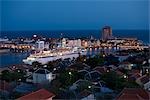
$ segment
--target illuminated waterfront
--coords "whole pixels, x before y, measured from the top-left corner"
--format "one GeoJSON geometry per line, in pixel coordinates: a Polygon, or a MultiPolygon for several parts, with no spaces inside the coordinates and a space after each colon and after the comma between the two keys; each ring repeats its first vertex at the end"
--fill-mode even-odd
{"type": "MultiPolygon", "coordinates": [[[[21,61],[29,56],[29,53],[1,53],[0,56],[0,67],[6,67],[10,65],[21,64],[23,63],[23,61],[21,61]],[[10,60],[7,60],[8,59],[10,60]]],[[[95,49],[87,49],[88,53],[87,51],[87,56],[91,56],[99,53],[104,50],[102,50],[103,49],[97,48],[95,49]]],[[[115,50],[113,49],[107,49],[104,51],[108,52],[111,51],[111,52],[115,50]]]]}

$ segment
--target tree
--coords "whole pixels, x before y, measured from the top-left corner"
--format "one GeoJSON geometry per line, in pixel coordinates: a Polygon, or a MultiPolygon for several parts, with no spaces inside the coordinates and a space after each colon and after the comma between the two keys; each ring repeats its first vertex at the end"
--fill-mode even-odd
{"type": "Polygon", "coordinates": [[[58,77],[58,78],[62,84],[62,87],[66,88],[67,87],[70,85],[74,84],[73,83],[79,79],[79,77],[78,72],[74,71],[64,71],[61,73],[60,74],[58,77]]]}
{"type": "Polygon", "coordinates": [[[55,62],[50,61],[46,64],[47,66],[47,68],[46,69],[50,71],[54,71],[52,70],[56,67],[54,67],[55,62]]]}
{"type": "Polygon", "coordinates": [[[97,55],[93,57],[91,57],[88,59],[87,59],[85,63],[94,68],[95,67],[104,63],[104,58],[102,56],[98,55],[97,55]]]}
{"type": "Polygon", "coordinates": [[[107,73],[103,75],[102,76],[102,80],[106,82],[106,85],[110,88],[115,90],[116,88],[116,90],[124,88],[122,86],[123,84],[121,83],[125,82],[125,80],[119,77],[118,76],[115,72],[110,72],[108,73],[107,73]]]}
{"type": "Polygon", "coordinates": [[[1,72],[1,80],[4,80],[8,82],[12,81],[12,76],[9,70],[5,70],[1,72]]]}
{"type": "Polygon", "coordinates": [[[18,92],[12,92],[10,95],[10,99],[16,99],[22,96],[22,94],[18,92]]]}
{"type": "Polygon", "coordinates": [[[80,55],[76,60],[78,62],[82,62],[82,63],[86,61],[86,56],[82,55],[84,56],[80,55]]]}
{"type": "Polygon", "coordinates": [[[105,84],[110,88],[114,90],[118,90],[119,91],[126,87],[134,88],[135,87],[140,87],[134,82],[130,81],[127,79],[125,79],[117,75],[116,72],[109,72],[102,75],[102,80],[107,83],[105,84]]]}
{"type": "Polygon", "coordinates": [[[42,64],[37,61],[36,61],[32,63],[32,65],[34,68],[39,67],[42,65],[42,64]]]}
{"type": "Polygon", "coordinates": [[[2,80],[4,80],[8,82],[14,81],[18,81],[20,78],[21,80],[24,79],[24,73],[20,71],[20,72],[15,71],[13,72],[7,71],[9,70],[4,70],[3,72],[2,70],[1,79],[2,80]]]}
{"type": "Polygon", "coordinates": [[[110,55],[106,57],[105,60],[106,61],[108,65],[116,65],[120,62],[119,61],[118,57],[112,56],[114,55],[110,55]]]}

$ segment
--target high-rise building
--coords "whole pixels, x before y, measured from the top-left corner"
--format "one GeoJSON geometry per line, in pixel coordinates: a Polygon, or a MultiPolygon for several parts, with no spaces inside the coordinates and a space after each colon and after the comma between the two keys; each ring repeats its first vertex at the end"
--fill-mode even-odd
{"type": "Polygon", "coordinates": [[[109,26],[105,26],[104,28],[103,26],[102,33],[102,40],[107,40],[112,38],[112,28],[109,26]]]}

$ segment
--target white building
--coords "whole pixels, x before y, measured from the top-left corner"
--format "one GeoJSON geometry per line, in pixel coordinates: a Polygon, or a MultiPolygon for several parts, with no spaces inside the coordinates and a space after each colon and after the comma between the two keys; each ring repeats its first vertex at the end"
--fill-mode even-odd
{"type": "Polygon", "coordinates": [[[100,46],[101,42],[100,44],[100,40],[97,40],[96,42],[97,46],[100,46]]]}
{"type": "Polygon", "coordinates": [[[77,47],[81,47],[81,39],[78,39],[77,42],[77,47]]]}
{"type": "Polygon", "coordinates": [[[49,42],[46,42],[44,46],[44,48],[48,50],[50,45],[49,42]]]}
{"type": "Polygon", "coordinates": [[[42,82],[46,83],[44,82],[50,82],[55,78],[53,74],[49,71],[46,69],[42,69],[40,68],[36,70],[33,74],[33,83],[44,83],[42,82]]]}
{"type": "Polygon", "coordinates": [[[81,42],[81,46],[84,47],[88,47],[88,41],[82,40],[81,42]]]}
{"type": "Polygon", "coordinates": [[[67,42],[65,37],[64,39],[63,37],[62,42],[62,47],[66,47],[66,42],[67,42]]]}
{"type": "Polygon", "coordinates": [[[36,49],[39,50],[43,50],[45,48],[44,43],[44,41],[37,41],[36,44],[36,49]]]}
{"type": "Polygon", "coordinates": [[[81,47],[81,39],[76,39],[78,40],[68,40],[67,42],[67,46],[70,47],[81,47]]]}

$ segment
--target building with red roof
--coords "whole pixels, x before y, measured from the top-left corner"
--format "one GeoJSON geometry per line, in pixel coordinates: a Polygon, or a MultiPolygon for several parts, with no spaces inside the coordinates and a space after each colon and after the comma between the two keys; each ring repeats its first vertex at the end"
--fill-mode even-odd
{"type": "Polygon", "coordinates": [[[8,91],[9,90],[9,86],[10,86],[8,82],[4,81],[0,81],[0,91],[4,90],[8,91]]]}
{"type": "Polygon", "coordinates": [[[143,89],[139,88],[124,88],[121,92],[117,97],[116,100],[150,100],[150,97],[149,92],[143,89]]]}
{"type": "Polygon", "coordinates": [[[149,75],[144,75],[140,77],[136,80],[136,83],[143,87],[145,89],[150,91],[150,79],[149,75]]]}
{"type": "Polygon", "coordinates": [[[131,62],[124,61],[126,62],[121,62],[118,67],[121,68],[128,69],[126,70],[131,70],[133,65],[134,64],[129,63],[131,62]]]}
{"type": "Polygon", "coordinates": [[[16,100],[52,100],[53,96],[54,97],[56,96],[52,93],[44,89],[39,89],[41,90],[36,91],[21,97],[16,100]]]}

